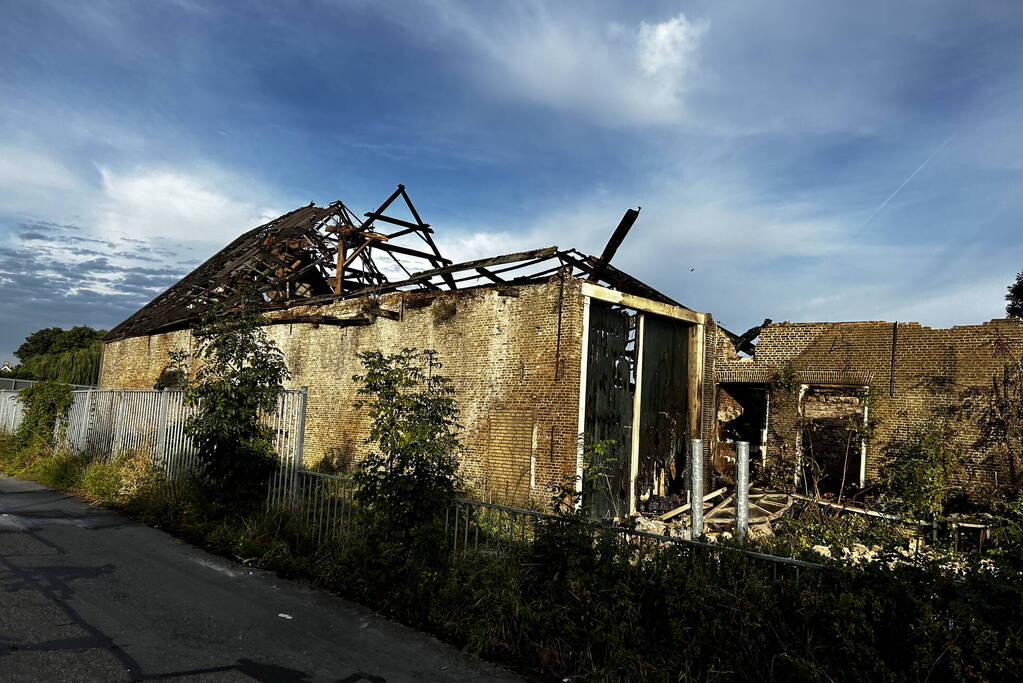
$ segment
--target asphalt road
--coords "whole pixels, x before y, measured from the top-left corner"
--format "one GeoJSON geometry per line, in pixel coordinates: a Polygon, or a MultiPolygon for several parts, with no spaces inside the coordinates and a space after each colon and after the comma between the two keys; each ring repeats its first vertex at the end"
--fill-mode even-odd
{"type": "Polygon", "coordinates": [[[186,544],[165,533],[33,483],[0,477],[0,681],[127,681],[131,680],[396,682],[401,681],[519,681],[508,672],[470,658],[431,637],[388,620],[360,606],[315,589],[227,561],[186,544]]]}

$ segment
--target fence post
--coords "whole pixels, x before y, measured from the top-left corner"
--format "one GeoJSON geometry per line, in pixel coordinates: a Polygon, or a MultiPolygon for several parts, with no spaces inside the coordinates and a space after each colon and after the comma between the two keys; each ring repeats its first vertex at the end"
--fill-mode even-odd
{"type": "Polygon", "coordinates": [[[690,507],[691,515],[690,537],[694,540],[701,538],[704,530],[703,513],[703,451],[701,439],[690,439],[691,503],[690,507]]]}
{"type": "Polygon", "coordinates": [[[304,437],[308,396],[308,386],[300,387],[297,432],[293,444],[292,453],[291,490],[292,504],[297,505],[298,501],[297,492],[299,472],[303,461],[304,437]]]}
{"type": "Polygon", "coordinates": [[[748,534],[749,510],[749,442],[739,440],[736,444],[736,528],[737,537],[739,541],[745,542],[748,534]]]}
{"type": "Polygon", "coordinates": [[[165,465],[167,458],[166,450],[167,442],[167,423],[169,400],[169,394],[166,389],[162,389],[159,395],[160,399],[158,408],[156,444],[155,445],[153,455],[154,464],[165,465]]]}
{"type": "Polygon", "coordinates": [[[85,404],[81,418],[81,423],[79,431],[79,440],[78,447],[80,451],[87,451],[89,442],[89,433],[91,429],[93,390],[89,388],[86,392],[85,404]]]}
{"type": "Polygon", "coordinates": [[[122,389],[111,395],[117,397],[117,408],[114,414],[113,436],[110,448],[110,456],[115,456],[121,449],[121,442],[123,435],[124,409],[125,404],[125,390],[122,389]]]}

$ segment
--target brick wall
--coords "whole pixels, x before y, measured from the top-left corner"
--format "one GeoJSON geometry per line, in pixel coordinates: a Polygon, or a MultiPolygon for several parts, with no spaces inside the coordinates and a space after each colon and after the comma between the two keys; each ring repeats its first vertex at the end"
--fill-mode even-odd
{"type": "MultiPolygon", "coordinates": [[[[762,329],[755,359],[738,359],[727,339],[718,336],[716,382],[770,382],[782,366],[790,362],[800,384],[830,384],[870,387],[869,409],[871,417],[878,419],[879,425],[867,448],[867,481],[876,478],[885,461],[884,447],[894,440],[904,438],[934,421],[941,410],[957,403],[957,397],[965,388],[988,384],[993,375],[1000,374],[1005,358],[991,344],[997,337],[1008,341],[1017,357],[1023,346],[1023,321],[1000,318],[980,325],[935,329],[911,322],[899,323],[894,342],[894,372],[892,360],[893,342],[893,322],[807,323],[778,323],[762,329]]],[[[956,424],[956,444],[967,456],[969,463],[966,486],[977,491],[994,484],[996,469],[1001,483],[1005,483],[1005,467],[974,447],[977,432],[967,421],[956,424]]],[[[793,447],[798,436],[797,402],[772,388],[768,452],[793,447]]]]}
{"type": "MultiPolygon", "coordinates": [[[[367,327],[314,326],[309,324],[269,325],[268,332],[284,352],[292,375],[288,388],[310,387],[305,448],[306,465],[328,456],[347,463],[366,453],[367,419],[353,407],[357,387],[351,376],[362,370],[355,354],[361,351],[393,352],[405,347],[436,349],[444,365],[442,372],[452,379],[461,413],[464,473],[479,490],[500,499],[521,502],[531,495],[542,498],[544,483],[575,474],[583,297],[578,280],[554,278],[547,282],[517,287],[518,296],[504,296],[489,288],[437,293],[394,293],[380,296],[379,307],[402,313],[399,321],[380,318],[367,327]]],[[[189,330],[105,343],[100,383],[101,388],[151,388],[168,361],[169,351],[192,348],[189,330]]],[[[286,315],[319,314],[343,317],[362,312],[367,300],[348,300],[317,307],[294,307],[286,315]]]]}

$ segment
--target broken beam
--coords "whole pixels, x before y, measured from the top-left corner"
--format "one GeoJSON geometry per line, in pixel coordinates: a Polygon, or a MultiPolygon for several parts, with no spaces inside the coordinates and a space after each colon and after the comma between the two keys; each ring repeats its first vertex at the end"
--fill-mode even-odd
{"type": "Polygon", "coordinates": [[[619,224],[609,239],[601,255],[597,260],[592,271],[592,276],[595,281],[599,279],[608,263],[612,260],[618,249],[633,226],[639,215],[640,208],[634,209],[628,209],[623,216],[619,224]]]}
{"type": "Polygon", "coordinates": [[[366,326],[371,324],[372,320],[364,316],[360,316],[348,318],[344,318],[322,315],[306,315],[302,316],[295,316],[271,318],[265,323],[268,325],[291,324],[306,324],[340,326],[342,327],[349,326],[366,326]]]}
{"type": "Polygon", "coordinates": [[[585,296],[645,312],[652,313],[696,324],[706,324],[706,314],[696,312],[680,307],[613,290],[587,282],[582,282],[582,294],[585,296]]]}
{"type": "Polygon", "coordinates": [[[383,215],[376,214],[368,211],[365,216],[375,220],[399,226],[408,229],[388,236],[391,237],[397,236],[411,232],[422,230],[433,234],[433,231],[428,224],[419,225],[411,222],[383,215]]]}

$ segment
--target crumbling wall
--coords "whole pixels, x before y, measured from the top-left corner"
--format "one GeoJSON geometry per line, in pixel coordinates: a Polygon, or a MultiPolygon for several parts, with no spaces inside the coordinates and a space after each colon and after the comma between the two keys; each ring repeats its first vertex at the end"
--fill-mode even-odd
{"type": "MultiPolygon", "coordinates": [[[[997,319],[984,324],[937,329],[915,323],[867,322],[829,323],[779,323],[763,327],[754,359],[737,359],[726,338],[718,338],[716,382],[771,382],[768,456],[777,459],[793,454],[799,435],[798,392],[801,385],[869,387],[868,416],[878,424],[867,445],[866,482],[877,479],[886,461],[886,447],[919,431],[959,404],[963,389],[988,384],[1008,360],[995,342],[1001,340],[1017,358],[1023,347],[1023,322],[1012,319],[997,319]],[[784,387],[786,373],[793,385],[784,387]]],[[[968,456],[967,478],[961,483],[975,492],[1006,481],[1006,466],[973,446],[979,434],[968,421],[956,422],[956,445],[968,456]]]]}
{"type": "MultiPolygon", "coordinates": [[[[288,388],[310,387],[305,446],[306,467],[326,457],[339,464],[349,464],[367,452],[368,421],[354,406],[357,386],[351,377],[362,370],[355,354],[362,351],[396,352],[404,347],[437,349],[445,375],[452,379],[463,425],[463,472],[476,488],[499,499],[521,502],[530,496],[542,497],[545,483],[575,474],[583,300],[579,280],[554,278],[546,282],[510,288],[485,288],[427,293],[389,293],[372,302],[366,299],[342,300],[325,306],[288,308],[287,316],[310,314],[344,317],[360,314],[369,303],[399,314],[400,321],[379,317],[369,326],[338,327],[329,325],[287,324],[268,326],[269,333],[284,352],[292,375],[288,388]]],[[[182,331],[106,343],[99,385],[103,388],[151,388],[168,361],[169,351],[191,348],[190,332],[182,331]]]]}

